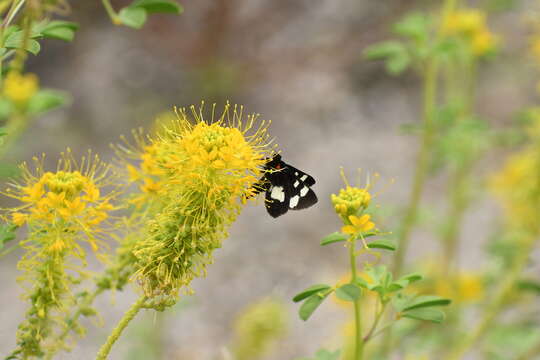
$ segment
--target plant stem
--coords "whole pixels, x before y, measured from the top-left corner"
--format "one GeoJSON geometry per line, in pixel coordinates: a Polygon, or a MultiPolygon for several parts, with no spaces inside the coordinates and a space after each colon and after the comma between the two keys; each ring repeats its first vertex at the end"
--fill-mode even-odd
{"type": "Polygon", "coordinates": [[[144,305],[145,301],[147,300],[147,296],[141,296],[131,307],[124,315],[121,319],[116,327],[112,332],[107,339],[105,343],[100,349],[96,357],[96,360],[105,360],[114,344],[118,339],[123,331],[127,326],[132,319],[136,316],[139,311],[144,305]]]}
{"type": "Polygon", "coordinates": [[[116,25],[120,25],[122,23],[118,16],[118,15],[113,8],[109,0],[102,0],[103,5],[112,22],[116,25]]]}
{"type": "Polygon", "coordinates": [[[374,334],[375,331],[380,320],[381,319],[386,307],[386,303],[382,303],[382,305],[381,310],[377,313],[376,318],[375,318],[371,328],[366,335],[363,340],[364,344],[368,342],[374,334]]]}
{"type": "Polygon", "coordinates": [[[467,208],[468,199],[467,195],[469,175],[471,167],[471,161],[464,160],[464,163],[460,164],[453,175],[450,188],[450,207],[448,217],[448,221],[442,238],[444,247],[443,266],[443,273],[448,275],[453,262],[455,262],[459,243],[459,232],[464,214],[467,208]]]}
{"type": "Polygon", "coordinates": [[[413,183],[412,193],[405,211],[405,216],[399,234],[399,246],[397,250],[394,265],[394,273],[397,275],[401,272],[410,239],[410,235],[417,216],[420,200],[426,179],[428,170],[430,150],[434,133],[433,118],[435,107],[437,75],[438,71],[438,62],[432,59],[426,66],[423,85],[424,92],[423,97],[423,130],[421,142],[421,147],[417,156],[416,167],[413,183]]]}
{"type": "MultiPolygon", "coordinates": [[[[93,292],[88,294],[84,299],[75,312],[66,322],[67,326],[64,330],[59,336],[55,338],[54,343],[57,344],[62,345],[69,332],[73,329],[73,325],[77,322],[78,319],[82,314],[85,308],[89,307],[94,301],[96,297],[102,293],[106,289],[102,288],[96,288],[93,292]]],[[[49,351],[44,359],[49,360],[53,358],[53,357],[60,348],[61,347],[55,347],[49,351]]]]}
{"type": "Polygon", "coordinates": [[[531,238],[519,254],[512,267],[502,282],[491,303],[487,305],[486,309],[480,321],[474,329],[468,333],[469,335],[464,337],[461,343],[459,343],[449,355],[444,358],[447,360],[457,360],[462,359],[467,352],[484,334],[499,314],[502,307],[507,298],[515,288],[515,284],[522,272],[523,268],[527,265],[529,257],[535,243],[531,238]]]}
{"type": "MultiPolygon", "coordinates": [[[[354,360],[362,360],[363,356],[363,344],[361,323],[361,319],[360,298],[354,299],[355,337],[355,355],[354,360]]],[[[354,237],[350,243],[350,248],[349,246],[350,255],[351,275],[352,273],[351,282],[356,284],[357,276],[356,258],[355,241],[354,237]]]]}

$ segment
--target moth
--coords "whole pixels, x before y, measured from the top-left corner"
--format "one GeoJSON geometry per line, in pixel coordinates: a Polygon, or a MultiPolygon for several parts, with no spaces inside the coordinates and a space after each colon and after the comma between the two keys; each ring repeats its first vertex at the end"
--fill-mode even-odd
{"type": "Polygon", "coordinates": [[[284,214],[289,210],[298,210],[307,208],[317,203],[317,196],[311,188],[315,183],[315,179],[311,176],[286,163],[281,159],[281,155],[277,154],[267,162],[264,167],[264,175],[254,186],[255,191],[252,196],[265,191],[265,206],[270,216],[276,218],[284,214]]]}

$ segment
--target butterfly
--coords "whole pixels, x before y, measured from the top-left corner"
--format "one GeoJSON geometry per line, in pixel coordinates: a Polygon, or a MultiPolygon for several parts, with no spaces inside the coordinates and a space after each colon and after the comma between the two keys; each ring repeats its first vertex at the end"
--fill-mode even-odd
{"type": "Polygon", "coordinates": [[[265,204],[268,214],[275,218],[285,214],[289,209],[294,210],[298,210],[307,208],[315,204],[318,200],[316,195],[311,188],[315,183],[315,179],[311,176],[297,169],[281,160],[281,155],[277,154],[267,162],[264,167],[264,174],[260,180],[253,186],[255,190],[252,194],[252,196],[265,191],[265,204]]]}

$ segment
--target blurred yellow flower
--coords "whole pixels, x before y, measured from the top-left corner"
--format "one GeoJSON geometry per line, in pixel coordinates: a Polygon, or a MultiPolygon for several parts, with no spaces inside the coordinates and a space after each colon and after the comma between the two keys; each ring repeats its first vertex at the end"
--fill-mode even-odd
{"type": "Polygon", "coordinates": [[[489,31],[484,29],[484,30],[477,32],[472,35],[471,44],[472,50],[475,55],[480,56],[488,53],[493,51],[497,47],[498,41],[497,37],[489,31]]]}
{"type": "Polygon", "coordinates": [[[486,15],[483,11],[476,9],[459,9],[450,14],[443,20],[442,29],[443,34],[450,36],[455,36],[463,38],[469,44],[472,54],[476,56],[483,56],[495,50],[498,44],[498,38],[488,29],[486,21],[486,15]]]}
{"type": "Polygon", "coordinates": [[[9,99],[14,102],[18,104],[24,104],[31,98],[35,95],[39,88],[39,84],[37,76],[34,74],[25,74],[23,75],[17,72],[11,71],[13,72],[9,72],[4,80],[3,89],[3,94],[9,99]]]}
{"type": "Polygon", "coordinates": [[[267,354],[278,338],[284,335],[287,329],[288,320],[286,307],[279,302],[269,299],[264,299],[247,307],[238,317],[235,322],[235,337],[233,351],[237,360],[250,360],[262,357],[267,354]]]}
{"type": "Polygon", "coordinates": [[[472,34],[483,31],[486,27],[486,14],[478,9],[460,9],[462,10],[457,10],[450,14],[444,19],[442,27],[444,33],[449,34],[458,34],[463,33],[468,34],[472,34]]]}
{"type": "Polygon", "coordinates": [[[540,180],[540,147],[532,145],[509,157],[500,171],[492,176],[489,183],[491,191],[495,194],[500,201],[505,211],[507,220],[509,225],[528,230],[537,233],[540,226],[540,222],[537,217],[540,212],[540,180]]]}
{"type": "Polygon", "coordinates": [[[469,272],[461,272],[461,273],[447,277],[437,277],[435,284],[435,294],[443,297],[448,298],[457,303],[476,303],[481,301],[484,297],[484,285],[483,280],[480,274],[469,272]]]}

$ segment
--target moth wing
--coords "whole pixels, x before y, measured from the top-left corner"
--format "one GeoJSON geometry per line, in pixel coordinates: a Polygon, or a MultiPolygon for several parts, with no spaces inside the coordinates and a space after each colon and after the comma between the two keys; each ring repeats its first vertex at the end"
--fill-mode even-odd
{"type": "Polygon", "coordinates": [[[308,174],[288,164],[287,163],[288,170],[294,177],[294,178],[299,180],[309,187],[313,186],[316,182],[314,178],[308,174]]]}
{"type": "Polygon", "coordinates": [[[288,176],[285,171],[275,172],[276,173],[269,174],[269,186],[266,191],[265,204],[267,211],[272,217],[276,218],[286,213],[289,209],[289,204],[291,193],[291,188],[288,176]]]}

